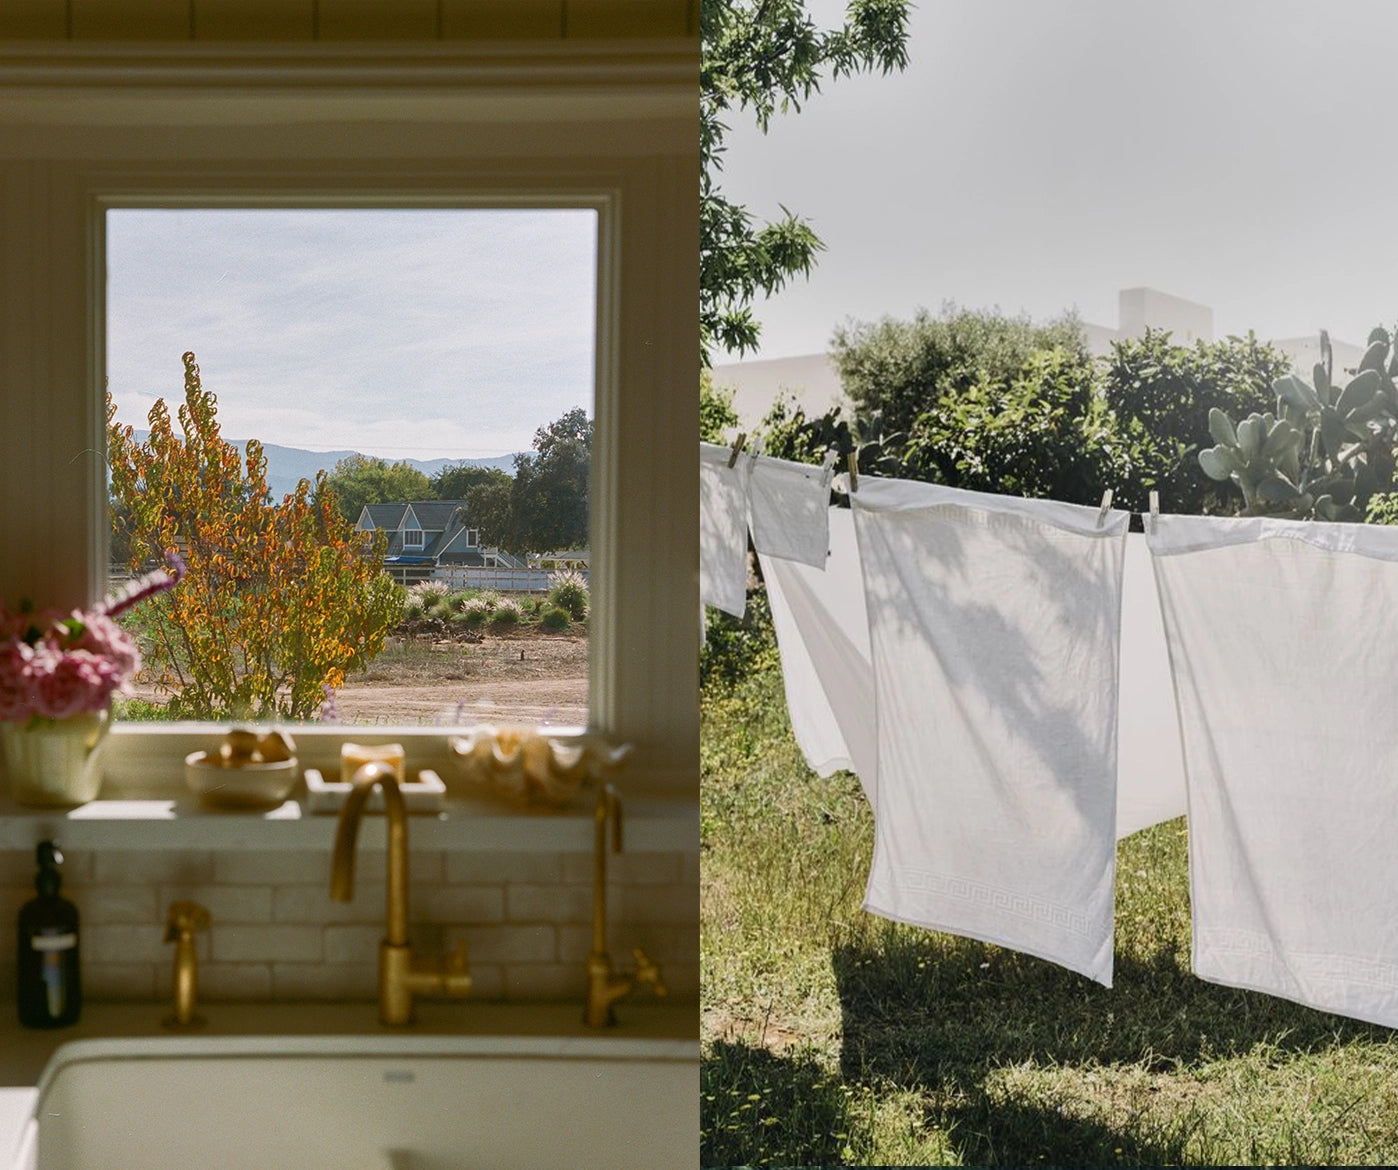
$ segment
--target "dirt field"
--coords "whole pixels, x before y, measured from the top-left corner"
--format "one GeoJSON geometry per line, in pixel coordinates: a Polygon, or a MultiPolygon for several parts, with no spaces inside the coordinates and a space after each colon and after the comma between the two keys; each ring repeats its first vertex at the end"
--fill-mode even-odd
{"type": "Polygon", "coordinates": [[[362,676],[351,677],[336,698],[343,722],[409,724],[459,721],[458,708],[465,720],[539,722],[585,725],[587,716],[587,639],[585,635],[515,633],[486,635],[480,643],[440,642],[395,639],[362,676]]]}
{"type": "MultiPolygon", "coordinates": [[[[540,634],[512,633],[487,634],[478,642],[433,641],[425,638],[394,637],[365,673],[351,677],[337,695],[338,714],[344,723],[404,725],[484,721],[572,724],[586,724],[588,640],[585,633],[540,634]]],[[[154,687],[137,684],[136,696],[158,702],[162,699],[154,687]]]]}

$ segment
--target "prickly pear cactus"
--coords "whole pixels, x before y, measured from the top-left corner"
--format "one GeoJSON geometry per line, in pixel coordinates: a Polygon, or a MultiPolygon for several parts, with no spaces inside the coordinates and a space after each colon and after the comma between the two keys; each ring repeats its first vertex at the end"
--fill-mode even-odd
{"type": "Polygon", "coordinates": [[[1215,445],[1199,453],[1200,466],[1213,480],[1235,482],[1244,497],[1243,515],[1267,515],[1334,521],[1363,521],[1370,496],[1394,486],[1394,446],[1398,439],[1398,354],[1386,329],[1372,330],[1367,348],[1354,375],[1341,387],[1333,376],[1333,355],[1327,333],[1321,332],[1322,360],[1315,364],[1311,383],[1292,373],[1272,384],[1277,396],[1277,413],[1253,414],[1236,424],[1220,409],[1210,410],[1209,429],[1215,445]]]}

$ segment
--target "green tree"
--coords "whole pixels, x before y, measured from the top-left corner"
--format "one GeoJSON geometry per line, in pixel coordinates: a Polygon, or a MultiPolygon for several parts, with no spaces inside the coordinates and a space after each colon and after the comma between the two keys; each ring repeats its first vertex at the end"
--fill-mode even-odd
{"type": "Polygon", "coordinates": [[[968,489],[1031,498],[1051,498],[1079,504],[1097,503],[1104,489],[1115,484],[1121,469],[1114,464],[1114,421],[1098,389],[1095,363],[1085,354],[1055,347],[1030,353],[1013,372],[982,370],[968,387],[945,390],[912,425],[903,459],[904,472],[911,477],[968,489]]]}
{"type": "Polygon", "coordinates": [[[731,389],[715,387],[709,370],[701,370],[700,383],[700,440],[717,444],[724,443],[724,431],[739,425],[739,417],[733,407],[733,393],[731,389]]]}
{"type": "Polygon", "coordinates": [[[714,346],[741,353],[756,347],[761,329],[750,308],[757,294],[772,295],[798,274],[807,274],[823,245],[808,224],[783,207],[781,219],[756,226],[746,208],[725,198],[718,187],[727,125],[722,119],[729,110],[749,111],[764,134],[774,114],[796,109],[818,90],[826,74],[834,78],[874,69],[886,73],[906,67],[907,23],[911,0],[851,0],[843,26],[821,31],[806,13],[804,0],[703,0],[700,11],[702,49],[700,86],[701,106],[700,313],[701,346],[705,365],[714,346]]]}
{"type": "Polygon", "coordinates": [[[1103,393],[1115,416],[1119,447],[1126,466],[1117,494],[1117,505],[1139,512],[1147,509],[1149,492],[1156,489],[1167,510],[1184,514],[1225,513],[1232,510],[1232,493],[1200,472],[1199,451],[1213,444],[1208,425],[1209,411],[1216,407],[1235,419],[1275,407],[1274,382],[1292,369],[1287,355],[1252,335],[1184,346],[1172,343],[1169,331],[1148,330],[1143,337],[1116,342],[1103,365],[1103,393]]]}
{"type": "Polygon", "coordinates": [[[472,488],[488,484],[501,484],[508,488],[512,478],[500,468],[476,466],[467,464],[448,464],[431,478],[431,497],[444,500],[465,499],[472,488]]]}
{"type": "Polygon", "coordinates": [[[589,540],[588,501],[593,425],[583,408],[575,408],[536,432],[534,443],[535,454],[517,454],[511,494],[511,519],[509,539],[513,551],[538,551],[586,546],[589,540]]]}
{"type": "Polygon", "coordinates": [[[327,477],[326,484],[335,494],[341,514],[352,524],[356,522],[364,506],[368,504],[403,502],[436,498],[431,479],[407,462],[390,463],[380,458],[354,454],[338,461],[327,477]]]}
{"type": "Polygon", "coordinates": [[[481,543],[511,549],[518,548],[514,540],[512,513],[513,480],[508,476],[502,475],[503,482],[493,479],[467,488],[460,498],[466,501],[465,510],[469,525],[479,530],[481,543]]]}
{"type": "Polygon", "coordinates": [[[859,323],[837,329],[832,342],[832,355],[843,386],[858,415],[867,416],[879,411],[888,429],[910,432],[918,417],[941,401],[952,399],[981,383],[1005,385],[1021,374],[1033,353],[1060,348],[1075,362],[1088,361],[1087,344],[1077,319],[1070,314],[1040,326],[1026,316],[1010,317],[995,311],[967,310],[947,302],[937,317],[920,308],[911,321],[886,318],[876,323],[859,323]]]}

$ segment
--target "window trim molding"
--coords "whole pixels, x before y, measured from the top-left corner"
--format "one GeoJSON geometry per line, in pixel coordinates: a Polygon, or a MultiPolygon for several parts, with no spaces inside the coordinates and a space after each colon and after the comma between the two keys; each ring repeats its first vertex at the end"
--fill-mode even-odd
{"type": "MultiPolygon", "coordinates": [[[[604,339],[615,336],[620,324],[607,316],[616,313],[620,301],[608,284],[608,271],[615,280],[615,266],[605,263],[604,239],[616,241],[619,191],[587,183],[565,192],[555,187],[512,185],[483,191],[458,176],[431,170],[407,176],[403,183],[365,193],[354,188],[353,167],[343,175],[317,167],[313,172],[279,171],[274,189],[265,175],[243,190],[231,190],[225,178],[214,191],[206,187],[203,171],[166,172],[157,183],[97,173],[89,179],[88,248],[94,260],[89,300],[94,315],[90,361],[90,385],[105,385],[105,253],[106,213],[113,209],[144,208],[445,209],[559,208],[592,210],[597,214],[594,390],[593,417],[598,432],[614,426],[616,387],[603,394],[605,369],[615,378],[615,363],[604,339]]],[[[116,722],[111,732],[107,769],[115,787],[127,792],[140,785],[133,774],[145,767],[166,774],[189,742],[207,742],[216,723],[167,723],[170,733],[151,736],[151,724],[116,722]]],[[[450,728],[395,727],[387,739],[376,725],[346,726],[294,725],[298,743],[314,742],[313,754],[327,764],[341,741],[408,739],[414,743],[418,759],[432,758],[437,769],[451,764],[451,756],[436,749],[450,728]]],[[[612,736],[605,700],[617,647],[604,617],[594,627],[589,648],[589,723],[586,731],[612,736]]],[[[589,504],[594,547],[605,547],[602,596],[617,549],[602,534],[616,529],[608,520],[615,508],[614,479],[599,466],[595,452],[589,504]]],[[[105,589],[109,533],[103,524],[102,551],[96,562],[103,574],[89,589],[95,598],[105,589]]]]}

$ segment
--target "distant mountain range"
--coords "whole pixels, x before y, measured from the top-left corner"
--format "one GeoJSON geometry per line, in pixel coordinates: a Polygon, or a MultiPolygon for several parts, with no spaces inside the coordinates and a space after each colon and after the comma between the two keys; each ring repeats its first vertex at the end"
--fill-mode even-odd
{"type": "MultiPolygon", "coordinates": [[[[340,460],[360,453],[350,450],[319,452],[265,443],[263,449],[267,462],[267,482],[272,498],[279,501],[284,495],[294,492],[300,479],[305,478],[313,484],[318,470],[331,471],[340,460]]],[[[497,468],[513,476],[515,454],[479,459],[461,459],[403,460],[385,459],[390,463],[405,462],[430,478],[449,465],[497,468]]],[[[135,439],[144,443],[149,437],[149,431],[135,431],[135,439]]],[[[247,440],[229,440],[245,452],[247,440]]]]}

